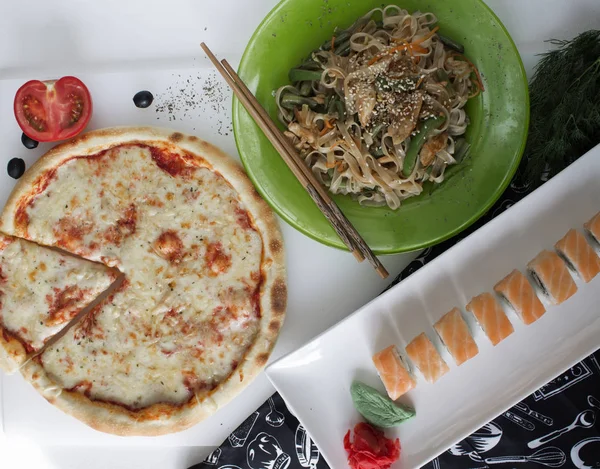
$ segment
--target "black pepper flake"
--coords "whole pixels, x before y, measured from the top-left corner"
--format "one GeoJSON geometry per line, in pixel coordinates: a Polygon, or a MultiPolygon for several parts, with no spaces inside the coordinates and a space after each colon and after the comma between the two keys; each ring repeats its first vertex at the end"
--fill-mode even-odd
{"type": "Polygon", "coordinates": [[[231,97],[231,93],[214,71],[207,76],[200,74],[195,76],[181,78],[181,74],[172,74],[174,82],[161,93],[157,93],[155,111],[160,115],[157,119],[164,118],[169,121],[195,120],[211,111],[217,114],[217,117],[210,126],[221,135],[228,135],[232,130],[232,124],[227,112],[231,97]]]}

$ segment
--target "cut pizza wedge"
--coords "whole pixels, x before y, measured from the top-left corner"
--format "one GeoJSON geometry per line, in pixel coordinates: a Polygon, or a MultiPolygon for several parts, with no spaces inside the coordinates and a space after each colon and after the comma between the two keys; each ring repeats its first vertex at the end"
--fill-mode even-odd
{"type": "Polygon", "coordinates": [[[108,267],[18,238],[0,234],[0,367],[7,372],[13,372],[21,366],[29,356],[39,351],[49,339],[62,330],[77,314],[115,281],[119,273],[108,267]]]}

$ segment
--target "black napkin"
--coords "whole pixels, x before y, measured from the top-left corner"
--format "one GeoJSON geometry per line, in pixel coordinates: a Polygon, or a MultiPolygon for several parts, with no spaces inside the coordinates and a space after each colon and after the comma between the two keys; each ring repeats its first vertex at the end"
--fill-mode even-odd
{"type": "Polygon", "coordinates": [[[228,438],[223,444],[209,455],[204,462],[195,465],[188,469],[273,469],[300,468],[323,469],[328,468],[318,449],[296,417],[292,415],[285,405],[283,399],[276,393],[264,403],[241,424],[228,438]]]}
{"type": "MultiPolygon", "coordinates": [[[[498,467],[503,468],[531,468],[560,467],[578,469],[600,469],[600,352],[597,351],[538,390],[519,404],[487,424],[425,466],[428,469],[473,469],[498,467]]],[[[273,469],[328,468],[317,448],[298,421],[289,411],[277,392],[234,431],[224,443],[203,462],[188,469],[273,469]]],[[[490,211],[468,229],[453,238],[425,250],[394,281],[390,287],[407,277],[465,237],[530,193],[531,183],[522,183],[524,160],[511,184],[490,211]]]]}
{"type": "Polygon", "coordinates": [[[529,396],[520,403],[482,427],[464,440],[456,444],[433,461],[426,465],[426,469],[461,469],[517,467],[526,468],[562,467],[570,469],[600,468],[600,352],[597,351],[529,396]]]}

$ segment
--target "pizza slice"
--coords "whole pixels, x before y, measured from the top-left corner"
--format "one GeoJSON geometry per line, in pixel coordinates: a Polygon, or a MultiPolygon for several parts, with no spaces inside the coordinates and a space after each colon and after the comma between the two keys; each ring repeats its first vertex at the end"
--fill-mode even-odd
{"type": "Polygon", "coordinates": [[[65,327],[75,316],[78,312],[89,304],[117,278],[118,273],[106,266],[75,257],[22,239],[0,234],[0,367],[7,372],[13,372],[21,366],[30,355],[39,351],[49,339],[65,327]]]}

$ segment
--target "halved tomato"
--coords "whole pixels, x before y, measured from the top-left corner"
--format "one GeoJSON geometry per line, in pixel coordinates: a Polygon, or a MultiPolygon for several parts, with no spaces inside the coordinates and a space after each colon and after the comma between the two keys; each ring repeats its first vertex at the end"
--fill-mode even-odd
{"type": "Polygon", "coordinates": [[[16,94],[14,102],[14,112],[18,123],[24,133],[31,138],[40,142],[48,142],[68,139],[80,133],[86,126],[92,116],[92,101],[89,91],[82,81],[72,76],[66,76],[56,80],[43,81],[35,80],[29,81],[20,87],[16,94]]]}

